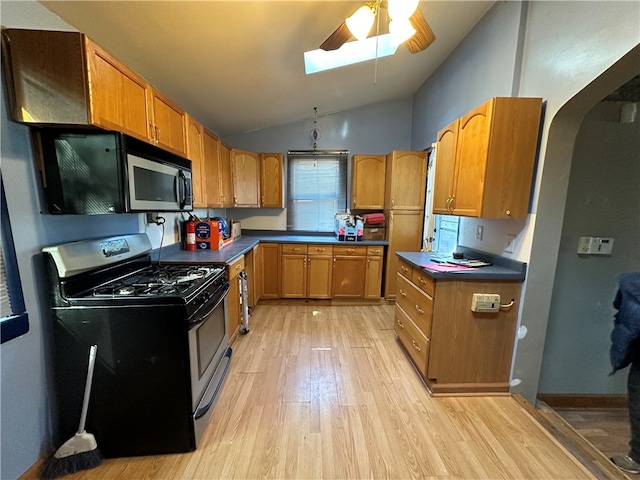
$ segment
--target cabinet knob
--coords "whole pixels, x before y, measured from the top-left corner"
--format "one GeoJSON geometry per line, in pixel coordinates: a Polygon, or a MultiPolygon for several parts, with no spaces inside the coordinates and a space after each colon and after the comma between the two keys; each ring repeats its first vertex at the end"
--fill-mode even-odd
{"type": "Polygon", "coordinates": [[[511,211],[510,210],[506,210],[506,212],[505,212],[507,216],[510,216],[511,215],[511,211]]]}

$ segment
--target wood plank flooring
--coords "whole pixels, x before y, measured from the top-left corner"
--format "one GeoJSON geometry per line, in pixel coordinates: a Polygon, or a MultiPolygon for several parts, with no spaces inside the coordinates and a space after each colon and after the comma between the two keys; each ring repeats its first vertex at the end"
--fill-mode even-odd
{"type": "MultiPolygon", "coordinates": [[[[394,307],[387,305],[367,306],[259,305],[251,318],[251,331],[236,341],[229,375],[215,406],[211,421],[196,452],[182,454],[105,460],[100,467],[65,477],[71,479],[363,479],[580,479],[596,479],[512,397],[431,397],[399,346],[392,329],[394,307]]],[[[37,478],[37,471],[32,469],[23,478],[37,478]]]]}

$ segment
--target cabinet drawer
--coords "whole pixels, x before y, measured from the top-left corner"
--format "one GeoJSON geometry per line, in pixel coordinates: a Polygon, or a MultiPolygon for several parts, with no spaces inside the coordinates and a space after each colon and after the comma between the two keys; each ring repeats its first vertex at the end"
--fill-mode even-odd
{"type": "Polygon", "coordinates": [[[433,299],[401,275],[397,275],[397,287],[396,304],[400,306],[410,317],[416,325],[426,337],[430,337],[433,311],[433,299]]]}
{"type": "Polygon", "coordinates": [[[395,311],[394,328],[398,338],[405,348],[420,373],[426,378],[428,361],[429,348],[430,340],[421,333],[401,307],[396,305],[395,311]]]}
{"type": "Polygon", "coordinates": [[[307,250],[307,244],[281,244],[281,254],[305,254],[306,256],[307,250]]]}
{"type": "Polygon", "coordinates": [[[235,278],[240,272],[244,270],[245,267],[244,256],[242,256],[235,260],[231,263],[227,265],[227,273],[229,280],[235,278]]]}
{"type": "Polygon", "coordinates": [[[384,247],[380,246],[368,246],[367,249],[367,256],[379,256],[379,257],[383,256],[384,252],[384,247]]]}
{"type": "Polygon", "coordinates": [[[340,256],[366,256],[367,252],[367,246],[334,246],[333,250],[335,255],[340,256]]]}
{"type": "Polygon", "coordinates": [[[409,279],[413,278],[412,277],[412,273],[413,269],[412,265],[405,261],[401,259],[398,259],[398,265],[397,272],[403,275],[409,279]]]}
{"type": "Polygon", "coordinates": [[[413,283],[432,297],[434,296],[435,290],[435,280],[431,277],[422,271],[418,269],[414,269],[412,279],[413,283]]]}
{"type": "Polygon", "coordinates": [[[333,256],[333,246],[324,244],[309,244],[307,247],[307,251],[308,255],[324,255],[333,256]]]}

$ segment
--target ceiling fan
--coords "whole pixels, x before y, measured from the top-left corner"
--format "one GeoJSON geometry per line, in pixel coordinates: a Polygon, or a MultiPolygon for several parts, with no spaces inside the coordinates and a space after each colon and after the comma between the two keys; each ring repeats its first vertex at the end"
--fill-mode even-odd
{"type": "Polygon", "coordinates": [[[380,16],[380,10],[385,8],[390,19],[389,26],[389,32],[397,37],[397,43],[405,43],[411,54],[416,53],[424,50],[435,41],[435,36],[419,9],[417,8],[419,0],[375,0],[362,6],[348,18],[320,45],[320,49],[327,51],[339,49],[345,43],[355,38],[362,40],[367,37],[373,25],[376,16],[380,16]]]}

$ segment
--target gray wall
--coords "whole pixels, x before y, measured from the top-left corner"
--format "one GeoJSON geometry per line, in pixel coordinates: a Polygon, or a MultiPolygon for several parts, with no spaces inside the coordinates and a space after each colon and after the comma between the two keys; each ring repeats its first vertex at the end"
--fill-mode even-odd
{"type": "Polygon", "coordinates": [[[626,393],[626,374],[622,372],[612,376],[609,358],[610,336],[615,310],[611,304],[617,290],[617,281],[620,273],[640,270],[640,118],[633,123],[619,124],[620,103],[599,103],[589,113],[581,125],[575,144],[562,231],[539,388],[539,393],[626,393]],[[615,238],[612,256],[583,256],[576,253],[579,236],[609,236],[615,238]]]}
{"type": "MultiPolygon", "coordinates": [[[[346,150],[350,152],[349,163],[353,154],[385,154],[393,150],[410,149],[411,115],[412,107],[411,98],[373,104],[353,110],[328,114],[319,113],[316,117],[310,111],[310,117],[299,121],[225,138],[226,142],[231,146],[259,152],[279,152],[285,154],[289,150],[313,150],[313,143],[310,138],[310,130],[315,127],[320,130],[320,138],[317,142],[317,150],[346,150]]],[[[286,230],[286,209],[227,209],[227,215],[235,220],[240,221],[243,229],[274,230],[286,230]]],[[[350,167],[348,182],[350,186],[350,167]]]]}

